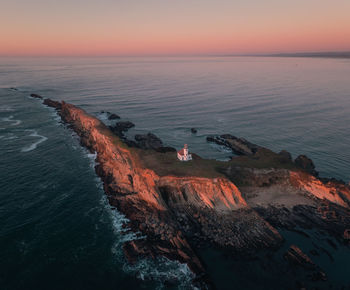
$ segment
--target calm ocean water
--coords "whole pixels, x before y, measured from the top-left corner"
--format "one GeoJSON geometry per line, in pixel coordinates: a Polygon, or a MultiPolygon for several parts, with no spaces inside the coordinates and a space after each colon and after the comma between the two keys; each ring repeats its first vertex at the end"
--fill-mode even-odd
{"type": "Polygon", "coordinates": [[[195,153],[207,158],[228,159],[230,153],[204,141],[208,134],[230,133],[277,151],[286,149],[295,156],[305,154],[313,159],[321,175],[350,181],[350,81],[350,60],[306,58],[200,57],[190,58],[0,58],[0,281],[1,289],[141,289],[153,289],[161,285],[159,281],[167,275],[187,288],[190,275],[185,266],[165,261],[143,261],[131,268],[124,263],[121,247],[123,239],[134,237],[121,235],[122,216],[109,208],[93,168],[92,158],[78,145],[77,138],[59,122],[53,111],[41,105],[39,101],[28,98],[29,93],[37,93],[56,100],[63,100],[77,105],[102,118],[101,110],[117,113],[124,119],[133,121],[137,126],[129,134],[152,131],[169,146],[180,147],[186,142],[195,153]],[[198,129],[196,136],[190,133],[191,126],[198,129]],[[140,279],[134,279],[136,272],[140,279]]]}

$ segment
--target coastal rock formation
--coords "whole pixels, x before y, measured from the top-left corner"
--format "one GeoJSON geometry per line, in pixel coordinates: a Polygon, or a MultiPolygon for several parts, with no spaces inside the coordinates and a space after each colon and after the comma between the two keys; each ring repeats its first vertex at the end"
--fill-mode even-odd
{"type": "Polygon", "coordinates": [[[327,280],[327,276],[300,248],[295,245],[291,245],[287,252],[285,253],[284,257],[291,265],[304,268],[309,274],[309,279],[313,280],[314,281],[323,281],[327,280]]]}
{"type": "Polygon", "coordinates": [[[292,161],[292,157],[291,153],[285,150],[283,150],[279,152],[280,157],[281,156],[288,161],[292,161]]]}
{"type": "Polygon", "coordinates": [[[43,99],[43,97],[37,94],[31,94],[30,96],[33,98],[39,99],[43,99]]]}
{"type": "Polygon", "coordinates": [[[303,169],[307,172],[317,177],[318,176],[318,172],[315,170],[315,166],[312,160],[306,156],[304,155],[299,155],[294,161],[296,165],[303,169]]]}
{"type": "Polygon", "coordinates": [[[293,264],[304,267],[304,268],[309,269],[315,269],[316,266],[310,258],[304,253],[303,253],[301,249],[295,245],[291,245],[287,252],[286,252],[284,256],[286,260],[287,260],[293,264]]]}
{"type": "MultiPolygon", "coordinates": [[[[141,257],[152,257],[163,256],[186,264],[197,276],[197,286],[201,288],[209,287],[210,281],[206,272],[206,268],[196,251],[201,247],[215,247],[228,250],[235,255],[250,255],[261,249],[276,249],[283,243],[283,238],[276,228],[292,229],[290,230],[313,228],[325,231],[343,241],[348,240],[350,225],[350,186],[335,180],[322,180],[309,173],[310,162],[293,163],[290,155],[285,152],[278,154],[240,138],[225,134],[208,140],[230,148],[239,155],[226,163],[217,163],[194,157],[193,163],[184,163],[168,160],[164,164],[177,167],[173,170],[184,174],[159,173],[155,168],[146,167],[142,157],[148,148],[148,155],[157,154],[157,160],[165,160],[167,149],[162,154],[163,142],[153,134],[139,135],[132,144],[124,137],[124,132],[134,125],[130,122],[120,122],[109,128],[100,121],[74,105],[45,99],[44,104],[56,108],[63,121],[77,133],[83,146],[96,155],[96,173],[101,177],[109,202],[129,219],[128,228],[134,232],[141,233],[140,238],[125,243],[123,249],[126,257],[131,263],[135,262],[141,257]],[[215,177],[205,177],[193,174],[185,174],[185,168],[195,168],[195,163],[213,167],[210,172],[198,171],[210,175],[214,169],[218,171],[215,177]]],[[[289,249],[285,256],[288,261],[301,265],[312,265],[307,256],[295,246],[289,249]]],[[[323,279],[323,274],[315,267],[315,279],[323,279]]],[[[298,159],[307,161],[306,157],[298,159]]]]}
{"type": "Polygon", "coordinates": [[[159,138],[155,135],[152,133],[142,135],[140,134],[135,135],[135,139],[137,142],[140,148],[145,149],[157,149],[163,146],[163,143],[160,138],[159,138]]]}
{"type": "Polygon", "coordinates": [[[120,119],[120,116],[113,113],[109,113],[111,114],[108,114],[108,120],[111,120],[120,119]]]}
{"type": "Polygon", "coordinates": [[[135,124],[129,121],[119,121],[121,122],[117,122],[114,126],[110,126],[110,129],[115,133],[118,135],[122,134],[127,131],[131,128],[135,126],[135,124]]]}
{"type": "Polygon", "coordinates": [[[334,203],[342,206],[348,208],[350,207],[350,187],[343,184],[339,182],[330,181],[326,183],[323,182],[312,175],[299,171],[300,172],[290,171],[290,180],[291,184],[312,197],[322,200],[327,200],[334,203]]]}
{"type": "Polygon", "coordinates": [[[192,245],[200,244],[202,240],[220,246],[229,247],[238,252],[255,248],[274,247],[281,243],[282,238],[277,231],[246,204],[238,188],[229,180],[222,178],[215,179],[191,177],[158,176],[155,172],[149,169],[142,168],[136,154],[117,137],[101,122],[75,106],[50,100],[45,103],[58,109],[61,117],[80,136],[81,144],[91,151],[97,153],[96,162],[96,172],[102,179],[110,203],[118,208],[130,221],[129,227],[134,231],[139,231],[144,234],[145,238],[127,243],[124,248],[127,257],[132,261],[144,255],[153,257],[161,255],[188,265],[192,271],[199,275],[204,275],[205,271],[203,266],[193,250],[192,245]]]}
{"type": "Polygon", "coordinates": [[[62,104],[58,102],[54,101],[50,99],[44,99],[43,104],[47,105],[47,106],[55,108],[56,110],[60,110],[61,108],[65,103],[62,100],[62,104]]]}
{"type": "Polygon", "coordinates": [[[207,141],[209,142],[213,142],[219,145],[222,145],[232,150],[234,154],[241,155],[246,155],[251,156],[256,154],[259,148],[261,148],[261,147],[248,141],[243,138],[239,138],[229,134],[223,134],[223,135],[212,137],[211,136],[207,137],[207,141]]]}

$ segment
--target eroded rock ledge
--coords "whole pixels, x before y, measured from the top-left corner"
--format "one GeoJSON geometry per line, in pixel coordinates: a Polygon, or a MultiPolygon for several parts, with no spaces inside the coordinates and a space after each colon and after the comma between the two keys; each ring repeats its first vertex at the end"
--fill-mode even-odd
{"type": "MultiPolygon", "coordinates": [[[[339,219],[328,216],[321,205],[325,202],[334,212],[336,217],[349,215],[350,190],[348,186],[332,181],[323,182],[305,171],[285,169],[273,170],[238,168],[232,165],[226,167],[223,177],[208,178],[197,176],[186,176],[160,175],[150,168],[145,168],[139,154],[134,153],[135,148],[128,146],[106,126],[100,121],[74,105],[45,99],[44,104],[56,108],[63,121],[71,127],[80,138],[81,145],[97,155],[95,171],[101,178],[110,203],[125,215],[131,221],[128,225],[132,231],[141,232],[145,238],[128,242],[124,246],[125,255],[131,264],[141,257],[153,257],[162,256],[187,264],[196,275],[198,286],[202,288],[210,287],[210,283],[203,263],[196,253],[198,247],[209,245],[227,249],[240,255],[252,253],[258,249],[277,248],[283,243],[283,238],[275,227],[291,226],[303,224],[309,224],[315,220],[302,217],[300,224],[297,216],[289,223],[285,208],[292,212],[296,205],[290,207],[261,205],[251,202],[253,197],[247,194],[263,188],[272,188],[277,184],[293,189],[287,193],[300,196],[306,200],[305,204],[313,206],[315,214],[311,211],[310,216],[315,217],[316,223],[323,229],[327,229],[324,225],[338,225],[334,235],[340,234],[345,238],[350,222],[348,218],[343,219],[343,224],[339,226],[339,219]],[[243,185],[241,191],[234,183],[238,176],[243,185]]],[[[246,151],[251,155],[256,155],[261,147],[243,140],[240,151],[246,151]]]]}

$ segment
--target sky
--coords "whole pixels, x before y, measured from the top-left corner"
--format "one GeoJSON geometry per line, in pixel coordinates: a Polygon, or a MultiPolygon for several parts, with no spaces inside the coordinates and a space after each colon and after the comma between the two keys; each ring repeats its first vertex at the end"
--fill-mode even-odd
{"type": "Polygon", "coordinates": [[[350,0],[172,0],[0,0],[0,55],[107,55],[209,55],[232,54],[255,54],[293,52],[336,51],[350,51],[350,0]]]}

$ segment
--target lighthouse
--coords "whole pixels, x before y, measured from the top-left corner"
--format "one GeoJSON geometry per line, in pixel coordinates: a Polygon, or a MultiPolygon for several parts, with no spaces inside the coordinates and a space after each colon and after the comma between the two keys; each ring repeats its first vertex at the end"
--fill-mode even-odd
{"type": "Polygon", "coordinates": [[[187,161],[192,160],[192,156],[189,152],[188,149],[188,145],[186,144],[184,144],[184,148],[180,150],[177,152],[177,156],[180,161],[187,161]]]}

